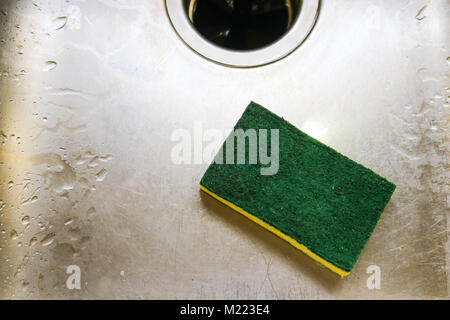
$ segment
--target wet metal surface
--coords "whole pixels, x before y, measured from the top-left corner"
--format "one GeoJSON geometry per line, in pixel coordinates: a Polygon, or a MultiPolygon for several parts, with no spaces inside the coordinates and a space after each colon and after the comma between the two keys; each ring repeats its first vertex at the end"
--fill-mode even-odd
{"type": "Polygon", "coordinates": [[[307,40],[293,54],[274,64],[254,69],[235,69],[216,65],[191,52],[177,36],[169,22],[162,1],[0,1],[0,298],[272,298],[276,299],[359,298],[449,298],[448,185],[449,7],[447,1],[323,1],[318,22],[307,40]],[[193,133],[195,128],[226,130],[233,126],[250,100],[256,101],[346,155],[397,183],[396,191],[352,273],[342,280],[275,236],[198,191],[198,183],[208,164],[176,165],[171,159],[173,132],[181,128],[193,133]],[[81,289],[70,290],[66,285],[68,265],[80,266],[81,289]],[[368,290],[366,269],[375,264],[381,271],[381,289],[368,290]]]}

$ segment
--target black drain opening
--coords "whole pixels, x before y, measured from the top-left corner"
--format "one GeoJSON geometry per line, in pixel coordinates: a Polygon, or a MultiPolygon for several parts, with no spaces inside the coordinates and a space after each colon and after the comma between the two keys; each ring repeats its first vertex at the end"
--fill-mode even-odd
{"type": "Polygon", "coordinates": [[[196,30],[208,40],[223,48],[243,51],[261,48],[271,44],[280,39],[291,28],[297,17],[301,7],[301,0],[184,0],[184,6],[189,19],[193,24],[196,30]]]}

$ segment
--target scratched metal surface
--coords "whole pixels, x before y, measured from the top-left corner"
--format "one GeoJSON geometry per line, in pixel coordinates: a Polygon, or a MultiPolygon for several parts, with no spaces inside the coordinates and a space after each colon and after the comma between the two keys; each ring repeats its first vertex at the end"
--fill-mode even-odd
{"type": "Polygon", "coordinates": [[[0,1],[0,113],[0,298],[252,298],[263,299],[370,298],[449,298],[448,185],[449,6],[447,1],[323,1],[318,23],[307,41],[289,57],[272,65],[248,70],[226,68],[206,61],[188,49],[171,29],[161,0],[136,1],[0,1]],[[351,275],[341,280],[281,240],[198,191],[198,184],[207,164],[177,165],[171,161],[171,133],[180,128],[193,132],[196,122],[205,128],[228,129],[235,123],[250,99],[259,102],[297,126],[319,136],[322,141],[397,183],[397,190],[351,275]],[[81,290],[66,288],[67,265],[79,265],[81,272],[81,290]],[[366,268],[375,264],[381,269],[381,289],[368,290],[366,268]]]}

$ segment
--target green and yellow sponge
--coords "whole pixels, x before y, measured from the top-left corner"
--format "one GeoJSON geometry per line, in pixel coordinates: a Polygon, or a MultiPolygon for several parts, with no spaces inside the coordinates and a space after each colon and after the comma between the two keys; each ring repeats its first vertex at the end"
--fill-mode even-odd
{"type": "MultiPolygon", "coordinates": [[[[251,102],[233,129],[253,130],[265,129],[269,132],[278,128],[279,164],[278,171],[272,175],[261,175],[261,169],[268,166],[259,162],[251,164],[230,164],[225,161],[215,161],[209,166],[200,183],[200,189],[275,234],[323,265],[343,277],[350,273],[394,191],[395,185],[367,168],[355,162],[304,133],[286,121],[256,103],[251,102]]],[[[219,154],[221,159],[227,159],[225,142],[219,154]]],[[[267,134],[268,146],[267,154],[272,152],[270,134],[267,134]]],[[[234,152],[237,152],[238,143],[234,143],[234,152]]]]}

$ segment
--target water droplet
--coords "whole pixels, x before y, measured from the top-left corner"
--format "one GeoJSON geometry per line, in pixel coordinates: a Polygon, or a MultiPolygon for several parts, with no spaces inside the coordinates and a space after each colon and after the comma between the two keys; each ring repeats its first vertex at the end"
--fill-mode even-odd
{"type": "Polygon", "coordinates": [[[13,181],[9,181],[8,184],[8,190],[12,189],[12,188],[14,184],[14,182],[13,181]]]}
{"type": "Polygon", "coordinates": [[[11,230],[10,234],[10,238],[13,240],[16,240],[18,238],[18,234],[16,230],[12,229],[14,230],[11,230]]]}
{"type": "Polygon", "coordinates": [[[70,200],[69,193],[68,191],[62,191],[64,192],[60,194],[60,197],[67,200],[70,200]]]}
{"type": "Polygon", "coordinates": [[[30,239],[29,246],[30,247],[34,246],[37,242],[37,238],[36,237],[32,237],[34,238],[30,239]]]}
{"type": "Polygon", "coordinates": [[[64,27],[67,23],[67,16],[62,16],[58,17],[53,20],[54,24],[55,30],[58,30],[64,28],[64,27]]]}
{"type": "Polygon", "coordinates": [[[0,140],[3,145],[5,142],[7,142],[8,139],[6,134],[2,131],[0,131],[0,140]]]}
{"type": "Polygon", "coordinates": [[[57,64],[55,61],[47,61],[46,60],[45,65],[43,69],[44,71],[48,71],[52,70],[56,68],[57,64]]]}
{"type": "Polygon", "coordinates": [[[112,156],[110,155],[106,155],[104,156],[100,156],[99,159],[100,161],[107,162],[111,160],[112,158],[112,156]]]}
{"type": "Polygon", "coordinates": [[[24,225],[28,225],[30,223],[30,219],[29,216],[24,216],[21,221],[22,221],[23,226],[24,225]]]}
{"type": "Polygon", "coordinates": [[[42,246],[48,246],[53,243],[55,235],[55,233],[53,232],[48,234],[40,241],[40,242],[42,246]]]}
{"type": "Polygon", "coordinates": [[[38,197],[37,196],[33,196],[31,199],[31,203],[33,203],[37,201],[38,199],[38,197]]]}
{"type": "Polygon", "coordinates": [[[102,181],[104,180],[107,174],[107,170],[103,169],[99,171],[96,175],[96,180],[101,182],[102,181]]]}
{"type": "Polygon", "coordinates": [[[64,225],[69,225],[73,223],[73,219],[69,218],[69,219],[65,221],[64,225]]]}
{"type": "Polygon", "coordinates": [[[84,189],[89,189],[90,185],[89,187],[89,182],[86,178],[82,177],[79,181],[79,185],[84,189]]]}
{"type": "Polygon", "coordinates": [[[91,168],[97,167],[99,165],[98,162],[99,158],[97,156],[93,158],[92,158],[88,164],[88,167],[91,168]]]}
{"type": "Polygon", "coordinates": [[[426,18],[426,15],[424,15],[424,12],[427,7],[427,5],[426,5],[422,7],[418,12],[415,17],[416,19],[420,21],[426,18]]]}
{"type": "Polygon", "coordinates": [[[92,217],[92,214],[93,216],[96,212],[96,209],[94,207],[90,207],[87,212],[88,217],[92,217]]]}

